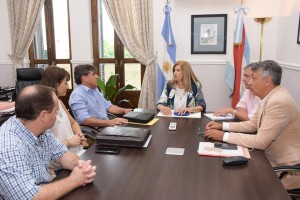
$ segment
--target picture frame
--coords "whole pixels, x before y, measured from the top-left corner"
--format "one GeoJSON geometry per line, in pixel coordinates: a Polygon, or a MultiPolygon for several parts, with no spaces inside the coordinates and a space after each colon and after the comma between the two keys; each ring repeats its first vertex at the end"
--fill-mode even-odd
{"type": "Polygon", "coordinates": [[[227,14],[209,14],[205,15],[191,15],[191,54],[226,54],[227,32],[227,14]]]}
{"type": "Polygon", "coordinates": [[[298,32],[297,37],[297,44],[300,44],[300,15],[299,13],[299,18],[298,27],[298,31],[297,34],[298,32]]]}

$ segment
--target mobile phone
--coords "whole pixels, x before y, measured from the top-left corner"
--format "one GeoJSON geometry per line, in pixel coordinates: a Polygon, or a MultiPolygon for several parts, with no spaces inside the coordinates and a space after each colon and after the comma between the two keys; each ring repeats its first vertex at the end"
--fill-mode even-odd
{"type": "Polygon", "coordinates": [[[119,154],[119,153],[121,149],[117,147],[110,147],[96,146],[95,151],[96,153],[100,153],[113,154],[119,154]]]}
{"type": "Polygon", "coordinates": [[[248,159],[242,156],[235,156],[231,157],[222,159],[224,165],[232,166],[237,165],[243,165],[248,163],[248,159]]]}
{"type": "Polygon", "coordinates": [[[214,147],[217,148],[225,149],[232,150],[237,150],[237,145],[233,144],[223,143],[216,143],[218,142],[214,143],[214,147]]]}

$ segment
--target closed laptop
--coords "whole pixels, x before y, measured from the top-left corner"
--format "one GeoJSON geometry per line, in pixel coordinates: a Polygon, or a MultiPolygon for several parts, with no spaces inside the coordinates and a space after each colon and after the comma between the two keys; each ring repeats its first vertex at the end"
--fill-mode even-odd
{"type": "Polygon", "coordinates": [[[147,123],[153,119],[155,115],[154,113],[140,112],[130,112],[128,113],[124,115],[123,114],[123,118],[128,119],[129,122],[143,123],[147,123]]]}

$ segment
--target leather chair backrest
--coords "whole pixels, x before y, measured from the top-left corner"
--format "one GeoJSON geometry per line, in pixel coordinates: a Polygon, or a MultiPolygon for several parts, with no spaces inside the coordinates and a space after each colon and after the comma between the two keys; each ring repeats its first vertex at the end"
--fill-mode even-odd
{"type": "Polygon", "coordinates": [[[19,68],[16,70],[17,74],[17,80],[15,88],[16,90],[16,95],[22,89],[27,86],[37,84],[41,84],[41,81],[44,70],[43,68],[19,68]]]}

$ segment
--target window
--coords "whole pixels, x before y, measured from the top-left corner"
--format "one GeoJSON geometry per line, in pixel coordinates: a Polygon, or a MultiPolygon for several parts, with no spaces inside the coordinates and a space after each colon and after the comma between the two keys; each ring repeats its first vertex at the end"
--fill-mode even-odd
{"type": "MultiPolygon", "coordinates": [[[[65,69],[67,71],[72,75],[70,59],[71,59],[69,30],[69,17],[68,0],[45,0],[44,6],[41,13],[41,18],[39,23],[32,43],[29,49],[30,67],[37,67],[44,68],[49,65],[53,64],[65,69]]],[[[72,81],[69,81],[69,88],[72,88],[72,81]]]]}
{"type": "Polygon", "coordinates": [[[140,93],[145,67],[135,59],[133,57],[124,47],[122,43],[115,32],[104,6],[101,0],[92,0],[92,17],[93,25],[92,23],[93,33],[93,48],[94,66],[99,70],[99,74],[102,80],[107,81],[111,74],[119,74],[119,81],[118,86],[120,88],[128,84],[131,84],[137,88],[133,90],[128,90],[123,94],[123,98],[129,99],[133,103],[134,107],[137,107],[139,95],[140,93]]]}

